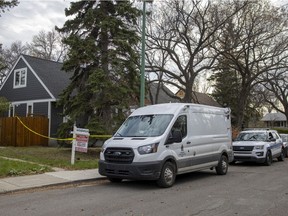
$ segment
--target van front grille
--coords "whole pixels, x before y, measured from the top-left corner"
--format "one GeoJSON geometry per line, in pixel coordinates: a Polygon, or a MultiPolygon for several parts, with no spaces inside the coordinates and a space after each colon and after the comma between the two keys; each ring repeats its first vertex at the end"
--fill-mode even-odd
{"type": "Polygon", "coordinates": [[[113,163],[117,163],[128,164],[132,163],[132,162],[134,158],[134,154],[133,149],[129,148],[107,148],[104,153],[105,161],[113,163]]]}

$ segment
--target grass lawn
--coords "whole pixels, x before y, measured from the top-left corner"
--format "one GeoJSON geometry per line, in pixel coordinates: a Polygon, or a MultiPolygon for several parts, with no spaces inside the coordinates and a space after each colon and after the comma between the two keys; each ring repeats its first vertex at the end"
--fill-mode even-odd
{"type": "Polygon", "coordinates": [[[53,170],[50,167],[33,164],[25,162],[15,161],[4,159],[0,158],[0,178],[3,177],[19,176],[24,175],[38,174],[51,171],[53,170]]]}
{"type": "MultiPolygon", "coordinates": [[[[0,156],[9,158],[20,159],[26,161],[37,163],[35,164],[26,163],[15,161],[8,163],[7,164],[7,160],[3,160],[3,157],[0,163],[0,176],[7,174],[7,171],[3,171],[6,169],[12,170],[10,173],[13,173],[13,168],[20,166],[19,170],[23,169],[24,171],[29,165],[31,170],[36,168],[32,166],[36,166],[38,164],[42,166],[62,168],[68,170],[91,169],[98,168],[98,160],[99,156],[100,148],[88,148],[88,153],[75,152],[75,161],[74,165],[71,165],[71,148],[44,147],[0,147],[0,156]]],[[[45,168],[42,172],[46,172],[45,168]]]]}

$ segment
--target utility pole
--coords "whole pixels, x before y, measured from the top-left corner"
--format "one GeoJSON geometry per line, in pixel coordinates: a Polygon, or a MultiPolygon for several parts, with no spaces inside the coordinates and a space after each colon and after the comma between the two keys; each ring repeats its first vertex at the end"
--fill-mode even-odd
{"type": "Polygon", "coordinates": [[[142,41],[141,58],[141,71],[140,69],[141,75],[140,80],[141,84],[140,91],[140,107],[143,107],[145,104],[145,38],[146,20],[146,0],[143,0],[143,4],[142,27],[142,41]]]}

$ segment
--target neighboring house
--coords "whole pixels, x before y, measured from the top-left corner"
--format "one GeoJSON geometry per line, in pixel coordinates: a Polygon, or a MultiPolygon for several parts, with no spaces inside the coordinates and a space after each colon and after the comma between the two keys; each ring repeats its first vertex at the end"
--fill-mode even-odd
{"type": "Polygon", "coordinates": [[[14,66],[7,76],[0,89],[0,96],[7,98],[10,103],[11,103],[9,113],[8,111],[7,116],[19,116],[40,115],[48,117],[49,121],[49,136],[55,136],[58,128],[59,124],[63,122],[63,116],[61,116],[64,110],[60,107],[56,107],[56,102],[58,99],[59,95],[69,82],[69,75],[61,70],[63,64],[56,62],[42,59],[26,55],[21,55],[16,62],[14,66]]]}
{"type": "Polygon", "coordinates": [[[159,85],[159,84],[154,82],[148,84],[148,92],[145,103],[146,105],[159,103],[165,103],[180,102],[180,98],[177,99],[177,98],[170,97],[166,92],[168,92],[171,96],[174,93],[165,86],[164,85],[160,86],[159,85]]]}
{"type": "MultiPolygon", "coordinates": [[[[209,96],[207,94],[198,92],[192,92],[193,96],[192,103],[196,103],[200,104],[213,106],[220,107],[222,106],[219,103],[209,96]]],[[[185,94],[184,91],[180,90],[174,95],[177,95],[180,99],[184,98],[185,94]]]]}
{"type": "MultiPolygon", "coordinates": [[[[158,84],[156,83],[150,83],[148,86],[148,91],[149,95],[147,101],[146,99],[145,104],[165,103],[176,102],[181,102],[181,100],[184,96],[184,92],[180,90],[174,94],[173,93],[170,89],[165,86],[163,86],[158,89],[158,84]],[[174,95],[179,98],[172,97],[168,96],[170,95],[174,95]],[[157,93],[158,91],[158,97],[157,95],[156,97],[157,93]]],[[[212,98],[206,94],[205,93],[193,92],[193,97],[196,98],[190,102],[194,103],[220,107],[222,106],[218,103],[212,98]]]]}
{"type": "Polygon", "coordinates": [[[269,113],[265,115],[261,120],[262,121],[265,123],[266,127],[287,127],[287,121],[286,116],[282,113],[269,113]]]}

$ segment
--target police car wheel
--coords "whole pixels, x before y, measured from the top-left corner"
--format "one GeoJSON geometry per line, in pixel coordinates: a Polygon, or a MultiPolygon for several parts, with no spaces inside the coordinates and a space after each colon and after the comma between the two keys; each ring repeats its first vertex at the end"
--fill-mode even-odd
{"type": "Polygon", "coordinates": [[[277,158],[279,162],[280,161],[284,161],[285,157],[284,149],[281,149],[281,153],[279,157],[277,158]]]}
{"type": "Polygon", "coordinates": [[[265,163],[266,166],[270,166],[271,165],[273,160],[272,155],[270,151],[269,150],[266,154],[266,158],[265,163]]]}

